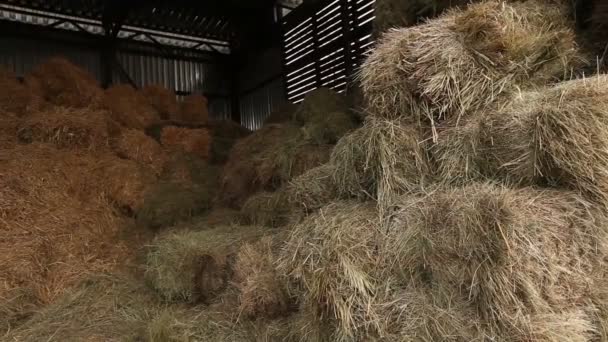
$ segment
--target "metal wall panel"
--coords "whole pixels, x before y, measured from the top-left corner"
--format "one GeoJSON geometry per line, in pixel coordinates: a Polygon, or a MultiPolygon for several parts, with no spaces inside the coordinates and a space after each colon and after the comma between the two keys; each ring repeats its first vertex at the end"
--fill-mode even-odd
{"type": "Polygon", "coordinates": [[[282,104],[286,101],[284,94],[283,80],[280,78],[268,84],[268,85],[246,95],[241,97],[239,102],[240,106],[241,124],[249,129],[254,130],[259,129],[262,125],[264,120],[269,116],[273,109],[282,104]]]}

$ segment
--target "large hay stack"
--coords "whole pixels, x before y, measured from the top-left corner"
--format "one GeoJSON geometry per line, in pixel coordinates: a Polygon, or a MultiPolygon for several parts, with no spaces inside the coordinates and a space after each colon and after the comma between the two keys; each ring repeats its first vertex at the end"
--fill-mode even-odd
{"type": "Polygon", "coordinates": [[[142,88],[141,92],[150,104],[159,114],[161,120],[167,120],[175,118],[178,114],[180,109],[175,93],[159,85],[149,85],[142,88]]]}
{"type": "Polygon", "coordinates": [[[12,113],[19,116],[25,115],[26,111],[36,104],[35,103],[32,98],[32,94],[28,91],[27,87],[18,80],[14,74],[4,67],[0,65],[0,111],[12,113]]]}
{"type": "Polygon", "coordinates": [[[186,128],[174,126],[167,126],[162,128],[160,141],[163,146],[174,153],[190,153],[195,155],[202,159],[207,160],[210,156],[212,139],[209,130],[203,128],[197,129],[186,128]]]}
{"type": "Polygon", "coordinates": [[[167,154],[163,150],[159,143],[150,137],[146,135],[141,131],[133,129],[123,129],[119,136],[112,141],[112,147],[114,151],[119,157],[131,160],[147,166],[153,169],[156,174],[160,174],[162,171],[168,158],[167,154]]]}
{"type": "Polygon", "coordinates": [[[107,89],[105,93],[104,105],[111,113],[114,119],[125,127],[133,129],[143,130],[148,127],[156,123],[160,120],[159,112],[153,107],[143,95],[135,90],[132,86],[125,84],[117,84],[107,89]]]}
{"type": "Polygon", "coordinates": [[[173,118],[172,119],[186,123],[205,124],[208,120],[209,115],[208,110],[208,102],[207,98],[201,95],[193,94],[195,95],[190,95],[184,98],[180,105],[180,109],[177,117],[173,118]]]}

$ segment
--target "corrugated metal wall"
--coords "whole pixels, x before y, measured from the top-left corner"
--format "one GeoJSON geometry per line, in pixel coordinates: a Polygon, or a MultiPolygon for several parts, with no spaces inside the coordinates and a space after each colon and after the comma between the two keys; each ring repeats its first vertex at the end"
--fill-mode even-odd
{"type": "Polygon", "coordinates": [[[240,106],[242,125],[252,130],[258,129],[262,126],[263,122],[273,109],[285,102],[285,97],[282,79],[278,79],[263,87],[240,98],[240,106]]]}

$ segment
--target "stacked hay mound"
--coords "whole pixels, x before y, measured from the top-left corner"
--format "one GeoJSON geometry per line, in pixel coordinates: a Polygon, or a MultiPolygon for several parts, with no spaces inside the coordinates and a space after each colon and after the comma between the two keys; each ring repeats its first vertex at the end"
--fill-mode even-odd
{"type": "Polygon", "coordinates": [[[174,126],[167,126],[162,128],[160,140],[162,145],[167,149],[173,153],[190,153],[195,155],[202,159],[207,160],[210,156],[212,139],[209,130],[204,128],[189,128],[174,126]]]}
{"type": "Polygon", "coordinates": [[[168,158],[167,155],[158,142],[141,131],[133,129],[123,129],[119,135],[112,142],[112,147],[114,151],[119,157],[134,161],[144,165],[149,165],[156,174],[160,174],[162,171],[168,158]]]}
{"type": "Polygon", "coordinates": [[[277,123],[284,123],[293,120],[293,117],[298,107],[290,102],[285,103],[280,105],[273,109],[269,115],[264,121],[264,125],[272,124],[277,123]]]}
{"type": "Polygon", "coordinates": [[[159,121],[160,117],[159,113],[142,94],[136,91],[132,86],[124,84],[119,84],[108,88],[105,93],[104,106],[111,112],[112,118],[125,127],[133,129],[143,130],[159,121]]]}
{"type": "Polygon", "coordinates": [[[308,215],[294,225],[279,257],[279,274],[288,275],[289,289],[301,310],[310,317],[297,331],[303,341],[319,335],[330,341],[396,340],[405,341],[602,341],[607,335],[607,302],[604,263],[608,254],[607,201],[603,170],[608,168],[605,122],[608,78],[601,76],[550,85],[579,65],[578,53],[571,30],[557,7],[530,1],[512,4],[490,1],[446,14],[417,27],[395,30],[386,34],[364,64],[361,78],[368,111],[364,126],[339,141],[328,164],[305,173],[292,194],[306,203],[308,215]],[[335,187],[334,197],[320,190],[322,183],[335,187]],[[307,193],[305,179],[316,180],[307,193]]]}
{"type": "Polygon", "coordinates": [[[98,107],[102,104],[104,95],[102,90],[93,76],[86,71],[63,58],[56,57],[48,60],[44,63],[37,66],[30,74],[26,75],[25,80],[29,90],[34,94],[39,95],[44,101],[54,105],[68,107],[80,108],[91,107],[98,107]]]}
{"type": "Polygon", "coordinates": [[[207,98],[201,95],[194,94],[196,95],[190,95],[184,98],[180,105],[180,109],[177,117],[171,118],[172,119],[183,123],[198,124],[203,124],[207,122],[209,114],[208,111],[208,103],[207,98]]]}
{"type": "Polygon", "coordinates": [[[168,120],[176,117],[179,112],[179,107],[176,96],[173,92],[159,85],[149,85],[141,89],[142,95],[147,99],[150,104],[159,114],[161,120],[168,120]]]}
{"type": "Polygon", "coordinates": [[[211,148],[211,153],[210,162],[218,164],[223,164],[227,161],[232,148],[237,141],[251,134],[251,131],[237,123],[230,120],[210,120],[209,125],[212,137],[211,148]]]}
{"type": "Polygon", "coordinates": [[[36,101],[33,98],[33,94],[28,90],[26,85],[22,84],[13,73],[4,67],[0,65],[0,111],[12,113],[19,116],[23,116],[29,110],[36,105],[36,101]]]}

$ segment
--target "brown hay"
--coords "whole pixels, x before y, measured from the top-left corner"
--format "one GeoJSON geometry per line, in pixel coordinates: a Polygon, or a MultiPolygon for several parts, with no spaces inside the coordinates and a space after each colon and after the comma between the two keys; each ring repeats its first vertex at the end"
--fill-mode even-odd
{"type": "MultiPolygon", "coordinates": [[[[97,177],[98,156],[89,152],[74,150],[68,151],[60,150],[48,145],[35,143],[28,145],[17,145],[10,149],[1,150],[2,176],[0,180],[0,257],[0,290],[10,291],[19,288],[30,291],[37,302],[50,303],[78,281],[87,273],[108,271],[129,263],[134,249],[128,248],[121,238],[126,222],[117,217],[112,207],[104,199],[101,178],[97,177]]],[[[6,297],[6,293],[0,293],[0,298],[6,297]]]]}
{"type": "Polygon", "coordinates": [[[159,143],[142,132],[138,130],[130,129],[124,129],[121,133],[112,143],[112,147],[114,151],[119,157],[131,160],[143,165],[149,166],[157,175],[161,173],[168,158],[168,157],[161,147],[159,143]]]}
{"type": "Polygon", "coordinates": [[[207,302],[224,290],[228,284],[232,271],[232,260],[242,244],[260,238],[269,229],[257,227],[244,227],[222,226],[206,230],[198,231],[170,231],[157,237],[155,241],[150,248],[146,258],[145,275],[147,280],[163,299],[170,301],[183,301],[190,302],[203,301],[207,302]]]}
{"type": "Polygon", "coordinates": [[[147,100],[152,107],[159,113],[160,119],[165,120],[175,118],[179,112],[180,108],[177,102],[176,95],[171,91],[160,85],[148,85],[141,89],[141,93],[147,100]]]}
{"type": "Polygon", "coordinates": [[[100,110],[89,108],[72,109],[63,107],[51,107],[44,111],[32,113],[20,122],[17,132],[17,136],[22,143],[41,142],[48,142],[60,148],[84,148],[91,149],[109,147],[108,117],[107,113],[100,110]]]}
{"type": "Polygon", "coordinates": [[[247,243],[242,246],[237,254],[234,268],[236,285],[239,291],[239,312],[243,314],[247,317],[256,318],[262,317],[271,318],[276,318],[284,315],[289,311],[290,305],[290,300],[287,294],[285,286],[281,281],[275,269],[276,247],[278,242],[276,236],[271,237],[267,236],[254,243],[247,243]]]}
{"type": "Polygon", "coordinates": [[[211,165],[206,161],[192,154],[180,153],[170,156],[161,175],[162,180],[179,184],[187,188],[191,187],[200,186],[213,190],[217,187],[217,181],[220,171],[217,166],[211,165]]]}
{"type": "Polygon", "coordinates": [[[54,57],[39,65],[28,75],[26,76],[25,81],[29,88],[34,90],[35,94],[40,94],[43,100],[57,106],[73,107],[78,108],[97,107],[101,105],[104,96],[103,91],[98,85],[94,77],[87,71],[73,64],[66,59],[59,57],[54,57]]]}
{"type": "Polygon", "coordinates": [[[232,148],[238,139],[243,138],[251,134],[251,131],[231,120],[211,120],[209,123],[209,127],[212,136],[211,151],[211,156],[210,160],[214,163],[224,163],[228,160],[230,152],[232,148]]]}
{"type": "Polygon", "coordinates": [[[437,291],[453,292],[474,309],[479,320],[488,332],[497,332],[504,340],[521,341],[562,341],[564,337],[581,335],[589,337],[595,333],[593,294],[592,289],[604,281],[599,278],[608,246],[604,229],[605,217],[592,210],[593,205],[574,193],[554,190],[539,190],[528,188],[514,190],[487,184],[477,184],[462,188],[438,190],[423,198],[402,198],[394,215],[387,239],[386,251],[395,255],[389,258],[403,270],[407,270],[403,277],[407,279],[420,279],[420,284],[433,291],[433,296],[440,295],[437,291]]]}
{"type": "Polygon", "coordinates": [[[294,115],[298,108],[298,106],[290,102],[286,102],[273,109],[271,113],[266,118],[263,123],[263,125],[282,123],[286,123],[290,122],[294,119],[294,115]]]}
{"type": "Polygon", "coordinates": [[[221,225],[233,225],[239,223],[240,219],[240,212],[234,209],[218,207],[214,207],[214,208],[204,215],[198,218],[202,223],[201,224],[209,227],[213,227],[221,225]]]}
{"type": "Polygon", "coordinates": [[[32,97],[26,86],[19,82],[15,75],[5,67],[0,65],[0,111],[4,111],[13,113],[19,116],[25,115],[31,108],[33,104],[32,97]]]}
{"type": "Polygon", "coordinates": [[[211,146],[211,136],[208,129],[192,129],[173,126],[167,126],[162,129],[161,136],[161,144],[165,147],[175,152],[180,153],[180,152],[191,153],[205,160],[209,158],[211,146]]]}
{"type": "Polygon", "coordinates": [[[180,110],[178,118],[172,118],[172,119],[186,123],[207,123],[209,114],[208,111],[208,101],[203,95],[192,95],[186,96],[183,100],[180,105],[180,110]]]}
{"type": "Polygon", "coordinates": [[[543,84],[570,75],[570,69],[580,65],[580,58],[574,37],[561,6],[543,4],[536,1],[508,4],[496,0],[471,5],[465,10],[455,10],[419,26],[391,31],[385,34],[378,43],[361,68],[360,79],[370,114],[390,118],[403,117],[412,122],[433,128],[436,122],[449,119],[458,124],[459,119],[476,110],[481,110],[516,89],[543,84]]]}
{"type": "Polygon", "coordinates": [[[240,213],[243,223],[248,224],[261,226],[278,227],[285,226],[293,215],[284,191],[280,190],[276,192],[263,192],[257,193],[249,197],[244,203],[241,209],[240,213]]]}
{"type": "Polygon", "coordinates": [[[136,213],[140,210],[144,202],[146,194],[156,182],[156,178],[153,171],[148,167],[129,160],[114,158],[107,158],[99,162],[97,172],[102,175],[104,190],[109,198],[119,209],[128,214],[136,213]]]}
{"type": "Polygon", "coordinates": [[[325,112],[321,116],[313,118],[303,126],[304,133],[308,139],[318,144],[334,144],[343,136],[357,127],[354,117],[351,113],[344,111],[340,112],[325,112]]]}
{"type": "Polygon", "coordinates": [[[309,213],[318,209],[328,204],[337,198],[339,193],[338,189],[333,180],[332,176],[335,172],[332,165],[328,163],[311,169],[290,181],[285,190],[290,204],[294,208],[301,208],[304,212],[309,213]]]}
{"type": "Polygon", "coordinates": [[[503,179],[516,184],[550,184],[564,186],[588,195],[605,206],[608,202],[608,178],[604,175],[608,164],[608,76],[601,76],[565,82],[553,87],[533,92],[522,93],[510,103],[491,115],[484,121],[482,141],[482,154],[484,173],[490,177],[503,179]]]}
{"type": "Polygon", "coordinates": [[[295,120],[303,124],[310,122],[317,121],[331,113],[346,113],[348,110],[346,99],[341,95],[328,88],[320,87],[308,93],[303,101],[295,112],[295,120]]]}
{"type": "Polygon", "coordinates": [[[113,119],[128,128],[143,130],[148,127],[158,122],[160,118],[158,111],[153,107],[143,95],[135,90],[132,86],[124,84],[118,84],[108,88],[105,92],[104,106],[111,112],[113,119]]]}
{"type": "Polygon", "coordinates": [[[401,121],[392,121],[374,117],[369,117],[362,128],[356,130],[339,141],[332,153],[330,162],[334,168],[333,180],[337,187],[340,196],[364,198],[371,198],[377,200],[382,210],[388,205],[397,194],[421,191],[432,177],[422,139],[415,129],[401,121]]]}
{"type": "Polygon", "coordinates": [[[276,171],[281,180],[281,184],[301,175],[311,169],[319,166],[329,161],[332,149],[332,145],[324,145],[306,144],[295,139],[292,143],[287,143],[281,150],[277,151],[280,155],[275,156],[274,160],[276,171]]]}

